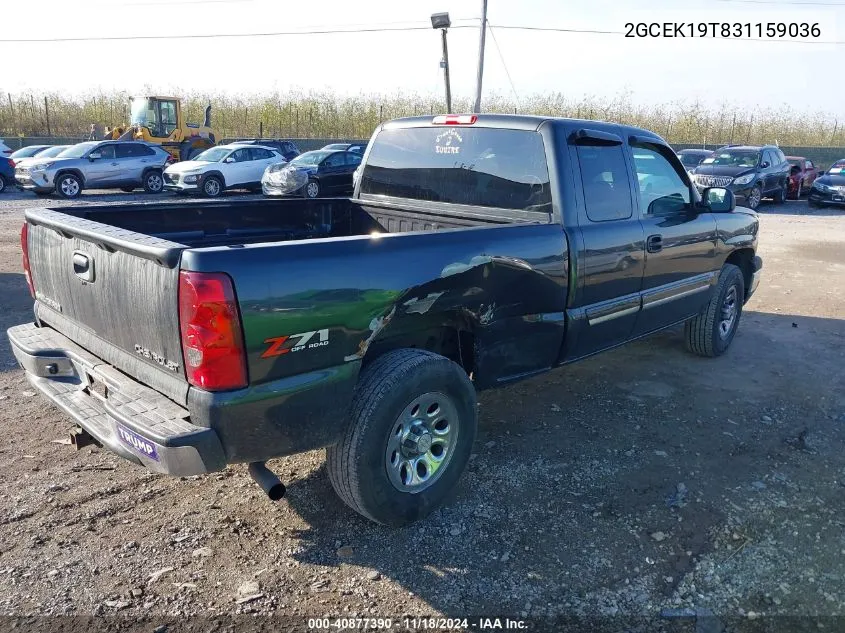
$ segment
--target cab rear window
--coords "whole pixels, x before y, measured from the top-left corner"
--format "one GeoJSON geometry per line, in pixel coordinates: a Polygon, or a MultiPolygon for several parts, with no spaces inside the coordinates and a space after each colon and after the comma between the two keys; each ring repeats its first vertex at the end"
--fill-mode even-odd
{"type": "Polygon", "coordinates": [[[551,212],[551,198],[545,150],[541,136],[535,131],[465,127],[458,126],[383,130],[375,139],[361,177],[360,193],[364,195],[385,196],[427,201],[507,209],[551,212]]]}

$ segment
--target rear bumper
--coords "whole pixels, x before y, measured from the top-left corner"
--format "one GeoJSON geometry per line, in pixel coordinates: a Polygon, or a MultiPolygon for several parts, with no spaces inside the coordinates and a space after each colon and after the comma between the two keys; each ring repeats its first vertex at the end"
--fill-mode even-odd
{"type": "Polygon", "coordinates": [[[15,356],[31,383],[99,442],[113,452],[152,471],[175,476],[186,476],[222,470],[227,462],[219,437],[213,429],[190,424],[188,411],[159,393],[135,381],[86,351],[52,328],[23,324],[9,329],[7,333],[15,356]]]}

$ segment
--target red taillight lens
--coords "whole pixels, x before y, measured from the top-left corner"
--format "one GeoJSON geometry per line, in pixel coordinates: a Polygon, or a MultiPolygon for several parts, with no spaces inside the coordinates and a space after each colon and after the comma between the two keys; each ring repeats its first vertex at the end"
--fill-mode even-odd
{"type": "Polygon", "coordinates": [[[9,158],[6,159],[11,168],[14,168],[16,163],[15,162],[13,159],[9,158]]]}
{"type": "Polygon", "coordinates": [[[180,271],[179,306],[181,335],[186,374],[189,383],[206,390],[217,391],[244,388],[247,384],[246,359],[241,324],[231,278],[224,273],[205,273],[180,271]]]}
{"type": "Polygon", "coordinates": [[[20,236],[21,240],[22,256],[22,262],[24,270],[24,274],[32,297],[35,298],[35,293],[32,278],[30,264],[28,249],[28,224],[25,222],[22,227],[20,236]]]}

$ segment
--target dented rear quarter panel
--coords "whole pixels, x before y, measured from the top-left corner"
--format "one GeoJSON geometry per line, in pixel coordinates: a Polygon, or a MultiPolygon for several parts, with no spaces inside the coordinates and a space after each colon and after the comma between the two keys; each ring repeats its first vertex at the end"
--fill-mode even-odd
{"type": "Polygon", "coordinates": [[[374,341],[405,329],[459,324],[473,330],[477,337],[479,387],[511,375],[547,368],[555,363],[563,337],[562,315],[566,305],[568,276],[568,242],[560,224],[513,224],[455,230],[311,240],[281,244],[257,244],[235,249],[222,247],[185,251],[181,267],[188,270],[225,271],[233,278],[242,318],[251,385],[361,361],[374,341]],[[280,346],[277,339],[315,331],[302,350],[292,351],[290,340],[280,346]]]}

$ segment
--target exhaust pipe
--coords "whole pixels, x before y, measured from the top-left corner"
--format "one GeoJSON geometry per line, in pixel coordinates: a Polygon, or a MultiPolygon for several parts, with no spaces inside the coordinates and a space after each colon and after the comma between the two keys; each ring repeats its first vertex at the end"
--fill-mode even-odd
{"type": "Polygon", "coordinates": [[[277,501],[283,498],[286,492],[285,486],[275,474],[268,468],[264,462],[253,462],[248,464],[248,472],[253,479],[262,489],[272,501],[277,501]]]}

